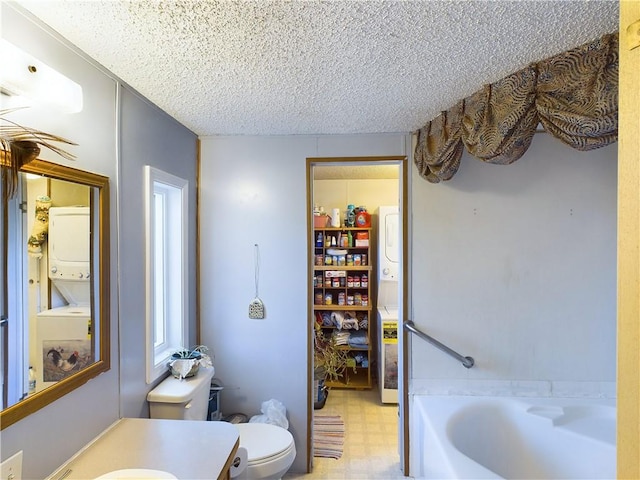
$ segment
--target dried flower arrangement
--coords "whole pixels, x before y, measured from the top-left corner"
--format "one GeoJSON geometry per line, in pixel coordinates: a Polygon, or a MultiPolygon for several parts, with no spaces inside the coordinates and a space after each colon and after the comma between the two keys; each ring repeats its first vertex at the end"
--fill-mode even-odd
{"type": "Polygon", "coordinates": [[[56,135],[23,126],[6,118],[6,115],[25,107],[9,109],[0,110],[0,151],[0,160],[3,201],[6,201],[14,196],[18,185],[18,173],[22,167],[35,159],[40,154],[40,145],[49,149],[68,160],[75,160],[75,156],[51,142],[57,142],[72,145],[78,144],[56,135]]]}

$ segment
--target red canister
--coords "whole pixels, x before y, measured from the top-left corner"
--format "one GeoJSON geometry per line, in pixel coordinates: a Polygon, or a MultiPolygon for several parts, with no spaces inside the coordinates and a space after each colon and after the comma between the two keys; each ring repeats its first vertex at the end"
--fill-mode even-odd
{"type": "Polygon", "coordinates": [[[356,214],[355,223],[356,227],[363,227],[363,228],[372,226],[371,225],[371,221],[370,214],[365,211],[361,211],[356,214]]]}

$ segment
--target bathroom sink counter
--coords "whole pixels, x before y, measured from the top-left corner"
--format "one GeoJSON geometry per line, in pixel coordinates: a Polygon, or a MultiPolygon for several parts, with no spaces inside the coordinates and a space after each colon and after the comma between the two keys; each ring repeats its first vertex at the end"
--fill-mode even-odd
{"type": "Polygon", "coordinates": [[[116,422],[98,437],[81,450],[49,477],[52,480],[57,480],[70,469],[70,473],[65,476],[65,480],[81,479],[93,479],[109,472],[122,469],[150,469],[168,472],[180,479],[227,479],[230,467],[239,445],[239,431],[234,425],[226,422],[152,419],[126,418],[116,422]]]}

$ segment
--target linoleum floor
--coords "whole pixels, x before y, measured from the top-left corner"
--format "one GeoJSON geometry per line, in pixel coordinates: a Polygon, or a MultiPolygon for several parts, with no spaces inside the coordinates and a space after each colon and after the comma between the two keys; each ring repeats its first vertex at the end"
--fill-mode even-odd
{"type": "Polygon", "coordinates": [[[299,474],[289,473],[284,476],[283,480],[305,479],[349,480],[368,479],[391,480],[407,478],[401,473],[398,449],[398,405],[381,404],[377,387],[370,390],[331,389],[324,408],[314,411],[314,414],[341,415],[345,423],[345,434],[343,456],[339,459],[313,458],[313,472],[309,474],[299,474]]]}

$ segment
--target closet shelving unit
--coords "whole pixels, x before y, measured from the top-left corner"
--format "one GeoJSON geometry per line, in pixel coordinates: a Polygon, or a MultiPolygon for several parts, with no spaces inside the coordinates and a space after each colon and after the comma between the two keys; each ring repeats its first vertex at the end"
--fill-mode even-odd
{"type": "Polygon", "coordinates": [[[339,329],[335,324],[327,325],[319,322],[325,335],[330,336],[336,333],[346,333],[366,339],[366,343],[352,344],[348,343],[339,347],[348,351],[349,364],[338,381],[326,383],[329,387],[363,389],[371,388],[374,356],[373,347],[374,342],[371,333],[374,327],[372,315],[373,309],[373,291],[374,271],[372,265],[374,258],[372,254],[372,229],[363,227],[315,227],[314,232],[314,276],[313,280],[314,290],[314,321],[332,314],[345,318],[357,318],[359,329],[339,329]],[[342,242],[343,235],[348,238],[351,233],[351,246],[345,246],[342,242]],[[334,255],[335,250],[347,252],[343,255],[334,255]],[[335,244],[329,239],[334,238],[335,244]]]}

